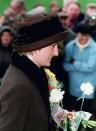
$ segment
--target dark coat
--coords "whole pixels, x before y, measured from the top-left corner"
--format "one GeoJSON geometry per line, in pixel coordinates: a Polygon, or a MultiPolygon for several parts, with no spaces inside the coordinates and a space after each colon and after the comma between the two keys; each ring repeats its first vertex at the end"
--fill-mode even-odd
{"type": "Polygon", "coordinates": [[[12,47],[5,47],[1,46],[1,43],[0,46],[0,78],[2,78],[3,77],[5,73],[7,68],[8,68],[10,61],[12,51],[12,47]]]}
{"type": "Polygon", "coordinates": [[[9,66],[7,71],[3,79],[1,88],[0,93],[0,104],[1,108],[0,113],[0,131],[48,131],[51,129],[48,129],[49,125],[50,110],[49,105],[49,98],[48,85],[44,70],[40,68],[39,68],[27,58],[25,56],[13,55],[12,58],[12,64],[9,66]]]}

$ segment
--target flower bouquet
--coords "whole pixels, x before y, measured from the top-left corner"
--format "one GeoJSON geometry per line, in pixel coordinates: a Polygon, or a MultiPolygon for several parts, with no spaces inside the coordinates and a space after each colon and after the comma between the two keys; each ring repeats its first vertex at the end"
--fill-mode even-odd
{"type": "Polygon", "coordinates": [[[63,110],[62,98],[63,100],[64,91],[62,91],[62,87],[63,87],[62,83],[61,83],[58,81],[57,80],[55,74],[52,73],[49,69],[45,69],[46,75],[47,75],[49,88],[50,96],[49,98],[51,110],[51,114],[53,118],[53,119],[57,124],[57,128],[60,127],[64,130],[62,131],[77,131],[81,123],[85,128],[87,127],[91,128],[96,126],[96,121],[90,120],[89,120],[92,115],[92,114],[88,112],[82,111],[82,107],[84,102],[85,95],[91,95],[93,93],[94,89],[90,83],[83,83],[80,88],[82,92],[83,95],[77,100],[82,99],[82,102],[80,111],[76,112],[70,112],[64,109],[63,110]]]}

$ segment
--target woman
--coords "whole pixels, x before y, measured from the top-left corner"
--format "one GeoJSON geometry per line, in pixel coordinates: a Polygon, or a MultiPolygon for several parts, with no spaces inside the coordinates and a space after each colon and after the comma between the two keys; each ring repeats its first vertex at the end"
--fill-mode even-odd
{"type": "Polygon", "coordinates": [[[8,26],[1,26],[0,29],[0,79],[2,79],[2,78],[5,73],[8,66],[10,62],[10,58],[12,50],[12,46],[11,45],[12,41],[12,37],[11,28],[8,26]]]}
{"type": "Polygon", "coordinates": [[[57,56],[58,54],[58,50],[56,42],[61,41],[59,40],[64,40],[65,36],[66,32],[67,33],[62,26],[57,15],[50,15],[46,16],[41,16],[39,20],[39,17],[35,22],[29,21],[26,22],[24,21],[16,25],[13,39],[14,43],[14,48],[17,52],[16,54],[16,52],[12,54],[11,63],[3,79],[0,92],[0,103],[1,107],[0,116],[0,131],[52,131],[51,128],[52,128],[50,120],[51,117],[50,110],[49,95],[47,78],[43,68],[45,66],[50,66],[51,61],[52,57],[57,56]]]}

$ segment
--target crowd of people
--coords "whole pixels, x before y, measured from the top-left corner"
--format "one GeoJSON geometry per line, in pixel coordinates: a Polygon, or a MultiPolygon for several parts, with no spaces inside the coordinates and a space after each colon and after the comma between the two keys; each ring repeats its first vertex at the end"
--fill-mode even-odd
{"type": "Polygon", "coordinates": [[[0,131],[55,131],[56,129],[52,123],[52,128],[51,130],[50,117],[50,108],[49,97],[48,84],[45,73],[43,67],[47,66],[50,70],[56,74],[57,79],[63,83],[63,88],[65,91],[63,103],[64,108],[70,111],[76,111],[80,110],[81,100],[77,101],[82,95],[80,88],[80,85],[83,83],[90,82],[94,88],[94,93],[89,96],[85,96],[85,102],[82,110],[93,113],[96,119],[96,3],[89,3],[86,6],[85,12],[82,12],[80,4],[75,0],[70,0],[69,2],[65,2],[60,9],[57,3],[53,1],[50,5],[50,11],[48,12],[43,4],[39,4],[35,6],[32,10],[27,11],[23,0],[12,0],[9,7],[4,11],[4,15],[0,17],[0,86],[0,131]],[[56,46],[58,42],[58,47],[56,46]],[[37,127],[35,126],[37,122],[37,127]]]}

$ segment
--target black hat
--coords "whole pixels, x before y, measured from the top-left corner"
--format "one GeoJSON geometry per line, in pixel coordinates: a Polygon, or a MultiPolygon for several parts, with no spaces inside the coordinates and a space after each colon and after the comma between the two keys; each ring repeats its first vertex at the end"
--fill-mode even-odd
{"type": "Polygon", "coordinates": [[[7,32],[12,33],[11,31],[11,27],[6,25],[1,25],[0,28],[0,36],[3,32],[7,32]]]}
{"type": "Polygon", "coordinates": [[[31,21],[25,20],[22,22],[17,23],[13,28],[14,33],[13,40],[14,45],[13,43],[13,45],[16,50],[20,52],[28,52],[32,51],[37,50],[50,45],[59,41],[65,40],[63,39],[66,38],[67,33],[68,31],[62,27],[62,25],[59,18],[57,14],[47,14],[49,15],[44,15],[38,16],[38,17],[34,19],[34,17],[33,17],[29,20],[31,21]]]}
{"type": "Polygon", "coordinates": [[[74,32],[84,34],[90,34],[90,28],[88,24],[86,23],[81,23],[77,25],[76,26],[74,30],[74,32]]]}

